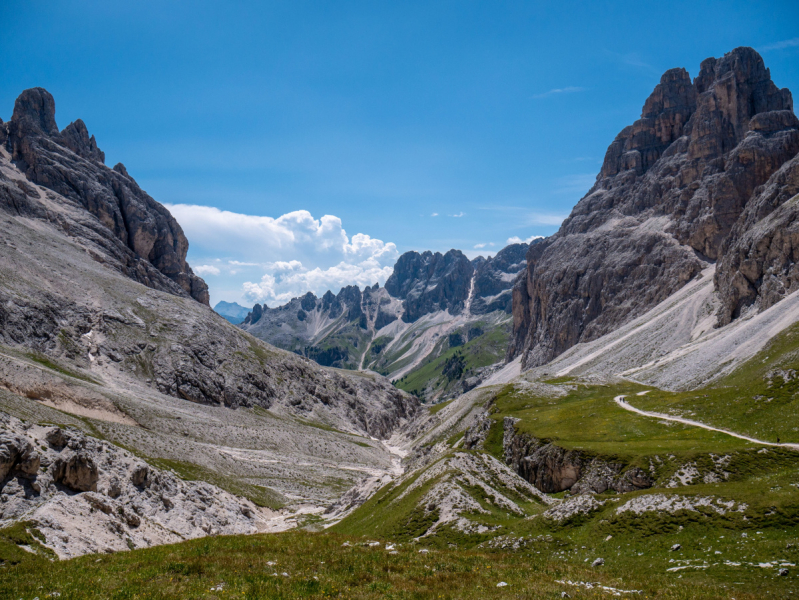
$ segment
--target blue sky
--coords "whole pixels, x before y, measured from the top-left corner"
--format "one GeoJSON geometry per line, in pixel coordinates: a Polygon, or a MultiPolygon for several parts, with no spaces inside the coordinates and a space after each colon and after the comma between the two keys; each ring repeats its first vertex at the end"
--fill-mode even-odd
{"type": "Polygon", "coordinates": [[[460,248],[471,256],[498,251],[510,238],[551,234],[593,182],[606,149],[618,131],[638,117],[644,101],[665,69],[682,65],[695,77],[701,60],[746,44],[760,50],[777,84],[799,93],[799,2],[620,2],[610,3],[530,2],[301,2],[38,2],[2,3],[3,36],[0,40],[0,118],[8,119],[21,89],[44,86],[56,97],[58,126],[82,117],[112,165],[120,160],[152,197],[170,206],[190,238],[190,263],[201,271],[211,287],[212,300],[267,301],[272,306],[305,287],[323,293],[323,288],[385,279],[398,252],[460,248]]]}

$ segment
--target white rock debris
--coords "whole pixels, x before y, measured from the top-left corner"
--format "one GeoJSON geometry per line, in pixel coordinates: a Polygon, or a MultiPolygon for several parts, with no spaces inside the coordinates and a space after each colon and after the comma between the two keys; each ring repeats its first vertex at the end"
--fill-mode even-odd
{"type": "Polygon", "coordinates": [[[608,592],[612,595],[617,597],[623,594],[642,594],[644,590],[625,590],[603,585],[597,582],[574,582],[570,580],[556,580],[556,583],[578,587],[582,587],[589,590],[596,589],[602,590],[608,592]]]}
{"type": "Polygon", "coordinates": [[[75,429],[32,425],[0,412],[0,528],[22,520],[31,522],[44,536],[45,542],[62,559],[90,553],[107,553],[174,542],[211,535],[256,533],[266,529],[271,512],[205,482],[183,481],[172,472],[156,469],[129,453],[109,443],[90,437],[75,429]]]}
{"type": "Polygon", "coordinates": [[[584,514],[600,509],[606,502],[598,500],[592,495],[586,494],[569,498],[562,503],[548,509],[544,514],[544,516],[560,522],[568,520],[577,515],[584,514]]]}
{"type": "Polygon", "coordinates": [[[642,514],[646,512],[663,512],[674,513],[680,510],[696,511],[701,507],[709,509],[723,515],[729,512],[745,512],[748,507],[748,504],[706,496],[690,496],[654,494],[635,497],[616,509],[617,514],[632,512],[636,514],[642,514]]]}

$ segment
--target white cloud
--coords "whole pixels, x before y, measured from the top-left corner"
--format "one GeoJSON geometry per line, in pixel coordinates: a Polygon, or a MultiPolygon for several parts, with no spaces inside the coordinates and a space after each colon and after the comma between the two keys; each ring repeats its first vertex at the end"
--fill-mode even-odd
{"type": "Polygon", "coordinates": [[[259,283],[247,282],[243,283],[244,299],[252,303],[266,303],[274,306],[286,303],[291,299],[312,291],[319,297],[328,289],[337,293],[343,286],[356,285],[361,288],[377,283],[383,284],[393,271],[393,266],[381,266],[376,262],[370,264],[366,263],[350,264],[344,262],[324,270],[318,267],[309,270],[301,266],[290,268],[277,268],[271,272],[265,272],[259,283]]]}
{"type": "Polygon", "coordinates": [[[244,262],[236,260],[229,260],[228,263],[229,265],[236,266],[246,267],[259,266],[259,263],[251,262],[244,262]]]}
{"type": "Polygon", "coordinates": [[[522,240],[520,237],[516,236],[511,237],[507,239],[506,244],[511,245],[509,244],[529,243],[536,239],[541,239],[545,236],[536,236],[534,235],[522,240]]]}
{"type": "Polygon", "coordinates": [[[462,217],[466,214],[462,212],[460,212],[457,214],[450,215],[451,217],[460,218],[458,217],[462,217]]]}
{"type": "Polygon", "coordinates": [[[440,214],[435,212],[431,214],[431,217],[435,217],[440,216],[438,215],[440,214]]]}
{"type": "Polygon", "coordinates": [[[482,249],[487,247],[491,247],[495,246],[495,243],[491,242],[493,243],[479,243],[474,245],[474,249],[482,249]]]}
{"type": "Polygon", "coordinates": [[[799,47],[799,38],[791,38],[793,39],[779,41],[774,43],[763,46],[758,49],[762,52],[765,52],[774,50],[778,50],[795,47],[799,47]]]}
{"type": "Polygon", "coordinates": [[[546,92],[538,94],[532,96],[533,99],[538,99],[545,98],[550,96],[574,93],[586,91],[586,88],[574,86],[567,86],[569,87],[551,89],[546,92]]]}
{"type": "Polygon", "coordinates": [[[345,285],[371,285],[377,282],[382,285],[391,273],[398,256],[396,245],[358,233],[349,238],[339,217],[328,215],[316,219],[306,210],[290,212],[277,218],[241,214],[212,207],[180,204],[167,206],[181,225],[190,241],[190,259],[193,254],[224,256],[226,260],[214,260],[215,265],[204,264],[194,271],[215,274],[210,268],[230,277],[240,274],[237,285],[243,290],[242,298],[249,302],[267,302],[273,306],[310,291],[320,296],[329,289],[336,293],[345,285]],[[261,280],[254,283],[253,276],[261,280]]]}
{"type": "Polygon", "coordinates": [[[194,267],[193,270],[195,273],[201,276],[212,275],[220,275],[220,269],[212,265],[199,265],[201,266],[194,267]]]}

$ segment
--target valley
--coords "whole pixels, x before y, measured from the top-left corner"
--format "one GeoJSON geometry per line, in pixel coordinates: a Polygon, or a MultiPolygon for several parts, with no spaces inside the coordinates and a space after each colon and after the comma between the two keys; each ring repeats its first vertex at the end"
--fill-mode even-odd
{"type": "Polygon", "coordinates": [[[403,253],[385,284],[306,294],[278,307],[211,304],[207,286],[186,261],[189,242],[168,210],[142,190],[120,162],[112,170],[81,120],[58,130],[53,97],[42,87],[26,90],[18,97],[10,123],[0,123],[0,571],[0,597],[149,598],[488,598],[768,598],[799,594],[799,410],[799,237],[795,212],[799,202],[799,127],[789,90],[777,88],[757,51],[738,47],[722,57],[704,60],[694,80],[681,68],[668,70],[644,104],[640,120],[622,130],[608,148],[598,179],[553,236],[508,245],[493,256],[469,259],[460,251],[403,253]]]}

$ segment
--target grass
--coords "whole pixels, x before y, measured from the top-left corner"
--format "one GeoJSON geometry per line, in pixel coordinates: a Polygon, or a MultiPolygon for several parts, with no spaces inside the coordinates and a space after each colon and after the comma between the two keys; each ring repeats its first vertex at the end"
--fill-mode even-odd
{"type": "Polygon", "coordinates": [[[432,387],[432,395],[439,395],[459,388],[461,380],[471,375],[475,369],[494,364],[503,358],[509,338],[508,326],[500,325],[478,337],[460,346],[449,348],[437,355],[433,354],[412,371],[394,383],[400,388],[408,392],[417,391],[421,392],[432,387]],[[448,360],[452,359],[456,354],[464,356],[464,376],[450,381],[444,373],[445,366],[448,360]]]}
{"type": "Polygon", "coordinates": [[[267,487],[248,483],[236,477],[230,477],[195,464],[183,461],[147,457],[145,460],[157,468],[172,470],[181,478],[188,481],[205,481],[217,486],[233,494],[247,498],[258,506],[265,507],[275,510],[282,508],[286,503],[286,499],[278,492],[267,487]]]}
{"type": "Polygon", "coordinates": [[[690,535],[675,531],[659,537],[651,536],[605,542],[594,539],[600,532],[591,532],[573,542],[558,535],[527,536],[531,543],[519,552],[478,549],[418,550],[427,544],[402,544],[391,555],[383,543],[370,545],[372,538],[295,531],[280,534],[205,538],[177,544],[100,556],[93,555],[54,563],[24,523],[0,532],[0,599],[49,597],[116,600],[142,598],[159,600],[193,598],[295,599],[299,598],[386,599],[454,599],[503,598],[523,599],[560,598],[564,590],[573,598],[607,598],[613,596],[600,588],[585,589],[558,582],[565,581],[590,581],[625,590],[639,590],[643,593],[624,596],[665,599],[710,599],[735,597],[739,600],[784,596],[795,591],[795,577],[776,578],[771,570],[755,569],[746,572],[726,567],[668,573],[662,567],[655,572],[647,566],[654,562],[667,564],[666,557],[683,559],[739,549],[756,559],[782,547],[782,554],[795,560],[796,550],[785,550],[787,536],[753,535],[749,538],[728,535],[720,540],[715,531],[701,525],[690,535]],[[606,566],[592,569],[588,560],[600,555],[606,556],[606,566]],[[679,539],[687,549],[677,554],[670,553],[667,547],[679,539]],[[38,552],[33,554],[18,547],[21,542],[38,552]]]}
{"type": "Polygon", "coordinates": [[[58,364],[48,357],[40,353],[31,351],[32,352],[25,352],[24,356],[38,364],[48,369],[64,375],[90,383],[96,384],[100,385],[98,381],[86,375],[58,364]]]}
{"type": "Polygon", "coordinates": [[[451,403],[453,400],[442,402],[430,406],[428,410],[430,414],[435,414],[439,412],[451,403]]]}
{"type": "MultiPolygon", "coordinates": [[[[503,460],[503,417],[515,416],[517,432],[607,460],[650,470],[655,475],[655,488],[627,494],[607,492],[596,497],[604,504],[599,510],[559,523],[540,516],[544,508],[520,504],[528,516],[522,519],[497,508],[479,486],[462,486],[489,514],[463,514],[467,519],[494,529],[494,533],[475,535],[440,526],[432,536],[418,540],[444,551],[476,550],[491,537],[538,540],[520,551],[520,562],[533,566],[525,552],[536,553],[535,560],[558,561],[575,569],[600,556],[606,560],[604,572],[625,583],[615,587],[643,589],[645,596],[703,598],[786,597],[799,592],[799,578],[791,566],[788,577],[778,577],[779,564],[799,564],[799,544],[795,538],[799,525],[799,464],[796,451],[780,448],[765,448],[723,434],[635,415],[618,407],[612,398],[625,393],[636,406],[646,400],[657,407],[655,392],[639,397],[634,394],[649,388],[630,382],[607,385],[585,385],[572,380],[563,380],[564,397],[542,397],[509,386],[496,393],[489,407],[492,423],[483,450],[503,460]],[[705,507],[674,512],[618,512],[618,508],[633,498],[651,493],[733,501],[734,509],[721,513],[705,507]],[[699,472],[692,485],[675,488],[665,487],[676,470],[690,464],[699,472]],[[721,480],[702,479],[710,473],[723,473],[721,480]],[[679,551],[670,550],[674,544],[682,545],[679,551]],[[723,468],[716,462],[723,457],[723,468]]],[[[413,483],[413,478],[394,488],[385,487],[335,528],[340,533],[382,536],[391,539],[413,541],[413,535],[435,514],[418,502],[437,480],[433,479],[399,500],[404,490],[413,483]]],[[[774,366],[762,361],[759,377],[774,366]]],[[[572,597],[585,597],[585,591],[568,590],[572,597]]],[[[451,445],[461,437],[457,433],[449,439],[451,445]]]]}
{"type": "Polygon", "coordinates": [[[703,389],[678,393],[655,390],[643,397],[629,399],[635,407],[645,410],[675,414],[771,442],[799,442],[799,378],[796,373],[799,368],[799,323],[779,334],[757,355],[736,369],[734,373],[703,389]],[[774,371],[783,371],[788,378],[777,376],[774,371]]]}
{"type": "Polygon", "coordinates": [[[548,440],[564,448],[583,450],[589,453],[631,461],[635,458],[669,454],[687,458],[712,452],[729,452],[756,447],[751,444],[724,434],[675,423],[666,426],[655,419],[642,417],[621,408],[614,403],[614,397],[624,394],[637,402],[636,393],[647,388],[635,383],[621,383],[609,386],[573,384],[565,388],[569,390],[565,396],[558,398],[536,396],[507,387],[495,397],[491,418],[496,421],[490,436],[501,443],[501,434],[493,430],[501,427],[504,416],[511,416],[521,420],[516,423],[516,430],[543,440],[548,440]]]}

